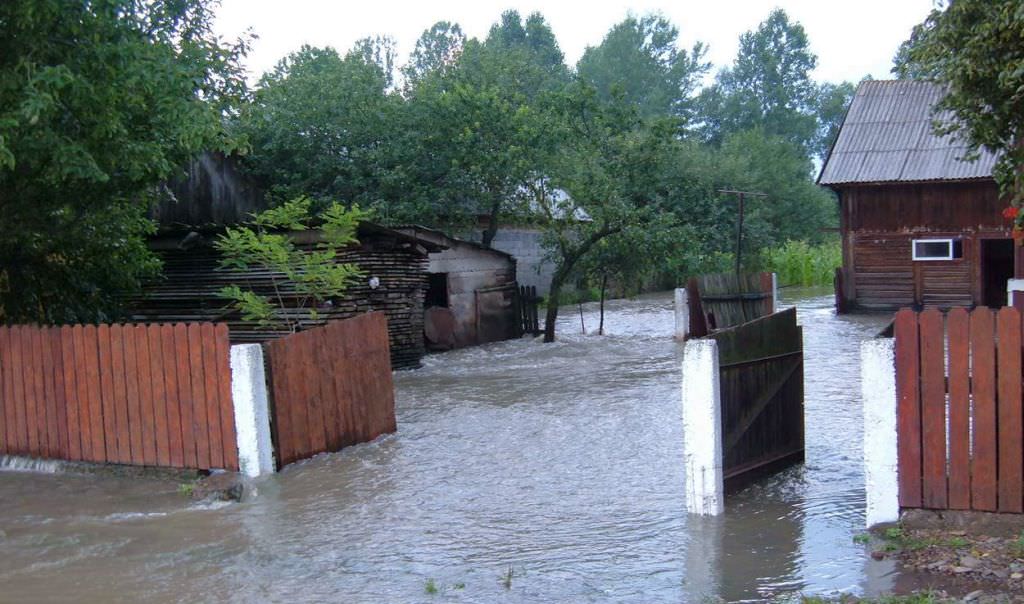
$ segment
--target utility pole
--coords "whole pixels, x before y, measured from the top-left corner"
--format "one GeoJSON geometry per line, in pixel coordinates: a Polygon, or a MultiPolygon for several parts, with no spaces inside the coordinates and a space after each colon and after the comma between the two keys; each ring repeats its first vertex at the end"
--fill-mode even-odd
{"type": "Polygon", "coordinates": [[[735,190],[718,190],[719,193],[734,194],[738,195],[738,210],[736,240],[735,253],[735,272],[738,276],[741,272],[741,262],[744,210],[745,196],[768,197],[766,193],[735,190]]]}

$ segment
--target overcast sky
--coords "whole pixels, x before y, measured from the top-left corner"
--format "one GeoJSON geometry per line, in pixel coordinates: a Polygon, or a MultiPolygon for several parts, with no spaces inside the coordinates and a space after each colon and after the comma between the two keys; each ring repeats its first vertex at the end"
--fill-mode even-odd
{"type": "Polygon", "coordinates": [[[460,0],[393,1],[389,0],[223,0],[218,12],[217,27],[219,34],[233,39],[249,28],[258,36],[248,59],[248,67],[254,79],[300,45],[331,46],[345,52],[359,38],[376,35],[391,35],[397,43],[401,65],[422,32],[440,19],[458,23],[468,36],[482,38],[504,10],[514,8],[524,15],[539,10],[551,26],[570,65],[574,65],[587,46],[598,45],[609,28],[627,15],[659,12],[680,28],[680,46],[687,47],[700,40],[709,46],[708,57],[716,68],[729,65],[735,56],[739,34],[755,28],[776,5],[806,28],[812,50],[819,58],[814,77],[820,81],[858,80],[868,74],[877,79],[888,78],[891,60],[899,44],[908,37],[912,27],[924,19],[932,7],[934,0],[792,0],[762,1],[757,0],[593,1],[589,2],[513,0],[499,2],[460,0]]]}

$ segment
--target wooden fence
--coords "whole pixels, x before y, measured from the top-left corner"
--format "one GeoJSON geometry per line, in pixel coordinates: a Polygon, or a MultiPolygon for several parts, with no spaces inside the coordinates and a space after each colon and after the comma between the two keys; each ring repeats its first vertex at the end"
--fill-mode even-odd
{"type": "Polygon", "coordinates": [[[91,462],[204,469],[239,469],[231,395],[228,329],[223,325],[193,323],[170,325],[116,325],[48,327],[22,326],[0,328],[0,453],[91,462]]]}
{"type": "Polygon", "coordinates": [[[518,289],[515,303],[517,311],[519,327],[519,335],[531,334],[536,336],[542,332],[539,325],[538,312],[538,308],[541,298],[537,296],[536,287],[521,285],[518,289]]]}
{"type": "Polygon", "coordinates": [[[396,430],[393,383],[391,374],[387,322],[383,313],[373,312],[281,338],[268,343],[273,404],[272,429],[278,467],[324,452],[332,452],[353,444],[370,441],[379,436],[396,430]]]}
{"type": "Polygon", "coordinates": [[[774,311],[774,291],[771,273],[760,273],[740,274],[726,273],[705,275],[689,279],[687,286],[687,298],[690,309],[690,320],[689,333],[691,337],[702,337],[715,330],[739,325],[770,314],[774,311]]]}
{"type": "Polygon", "coordinates": [[[727,489],[734,488],[761,474],[803,460],[804,451],[803,360],[802,328],[797,325],[795,307],[738,326],[718,331],[711,336],[717,342],[719,358],[722,438],[723,473],[727,489]]]}
{"type": "Polygon", "coordinates": [[[936,309],[918,313],[905,309],[897,313],[894,326],[896,361],[899,499],[900,507],[988,511],[1020,513],[1024,508],[1024,476],[1022,438],[1022,322],[1019,310],[1007,307],[995,312],[981,306],[969,313],[963,308],[951,309],[946,316],[936,309]]]}

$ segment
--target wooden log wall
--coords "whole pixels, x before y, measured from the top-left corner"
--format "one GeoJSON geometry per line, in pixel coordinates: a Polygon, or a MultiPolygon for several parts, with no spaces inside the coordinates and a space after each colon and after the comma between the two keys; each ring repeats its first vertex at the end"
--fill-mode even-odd
{"type": "Polygon", "coordinates": [[[968,313],[964,308],[952,309],[946,314],[934,309],[919,313],[905,309],[897,312],[894,326],[897,393],[897,443],[900,506],[904,508],[971,510],[1006,513],[1024,512],[1024,418],[1022,414],[1022,323],[1020,311],[1010,307],[994,311],[981,306],[968,313]]]}
{"type": "Polygon", "coordinates": [[[710,336],[718,343],[722,410],[723,464],[726,486],[731,489],[766,471],[801,461],[804,454],[803,355],[802,328],[796,323],[796,310],[791,308],[741,325],[718,331],[710,336]]]}
{"type": "Polygon", "coordinates": [[[387,322],[383,314],[375,312],[339,321],[272,341],[268,345],[273,397],[273,434],[278,467],[325,452],[335,452],[346,446],[369,441],[396,430],[393,383],[389,363],[387,322]]]}
{"type": "MultiPolygon", "coordinates": [[[[423,302],[427,284],[427,255],[420,250],[386,241],[365,240],[362,245],[352,247],[340,254],[339,261],[355,263],[366,275],[351,286],[342,298],[332,301],[332,307],[320,309],[321,314],[332,320],[348,318],[371,311],[380,311],[387,317],[392,366],[396,368],[417,367],[425,351],[423,336],[423,302]],[[369,287],[369,277],[375,277],[380,281],[376,290],[369,287]]],[[[216,250],[205,243],[185,250],[173,247],[156,250],[164,264],[163,278],[147,285],[142,296],[132,302],[132,320],[142,322],[213,321],[227,323],[232,343],[263,342],[285,335],[285,331],[265,328],[242,321],[239,313],[230,309],[218,292],[226,285],[238,285],[268,296],[275,295],[271,273],[255,271],[228,271],[218,268],[220,257],[216,250]]],[[[287,306],[298,307],[299,297],[292,288],[285,287],[280,292],[287,306]]]]}
{"type": "Polygon", "coordinates": [[[198,469],[239,469],[231,389],[227,326],[195,323],[171,325],[117,325],[46,327],[23,326],[0,327],[0,453],[61,460],[198,469]]]}

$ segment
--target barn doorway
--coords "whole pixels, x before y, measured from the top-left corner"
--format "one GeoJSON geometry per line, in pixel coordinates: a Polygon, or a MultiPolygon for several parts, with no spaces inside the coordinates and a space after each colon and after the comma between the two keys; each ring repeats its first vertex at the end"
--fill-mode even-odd
{"type": "Polygon", "coordinates": [[[980,239],[981,246],[982,304],[991,308],[998,308],[1007,305],[1007,281],[1013,277],[1014,271],[1014,245],[1012,239],[980,239]]]}
{"type": "Polygon", "coordinates": [[[424,301],[425,308],[434,307],[442,307],[447,308],[449,304],[448,279],[448,273],[428,273],[428,286],[424,301]]]}

